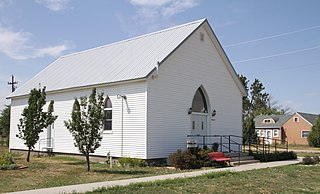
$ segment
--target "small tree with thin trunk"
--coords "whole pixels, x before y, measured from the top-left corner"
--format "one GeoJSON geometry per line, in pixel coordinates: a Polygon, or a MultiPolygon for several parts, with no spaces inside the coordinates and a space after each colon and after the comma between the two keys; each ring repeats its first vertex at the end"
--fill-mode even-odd
{"type": "Polygon", "coordinates": [[[9,146],[9,142],[10,126],[10,113],[11,107],[7,105],[5,105],[5,108],[1,111],[0,116],[0,134],[1,136],[6,138],[6,146],[9,146]]]}
{"type": "Polygon", "coordinates": [[[85,96],[80,98],[80,103],[76,97],[75,99],[71,115],[71,119],[65,121],[65,125],[68,129],[74,138],[74,144],[82,154],[86,157],[87,171],[90,171],[90,164],[89,157],[90,153],[94,153],[97,148],[100,147],[102,138],[103,126],[103,109],[104,111],[103,92],[97,95],[95,87],[89,97],[89,99],[85,96]]]}
{"type": "Polygon", "coordinates": [[[28,149],[27,162],[31,161],[30,160],[30,152],[35,146],[39,139],[39,134],[44,131],[42,130],[52,124],[57,118],[57,116],[54,116],[52,111],[53,109],[53,105],[54,101],[50,101],[49,107],[48,112],[43,112],[43,107],[46,103],[46,96],[45,87],[42,89],[35,89],[35,88],[30,91],[30,95],[28,101],[28,106],[24,109],[22,114],[22,118],[20,118],[20,124],[18,124],[19,134],[15,135],[23,140],[28,149]]]}

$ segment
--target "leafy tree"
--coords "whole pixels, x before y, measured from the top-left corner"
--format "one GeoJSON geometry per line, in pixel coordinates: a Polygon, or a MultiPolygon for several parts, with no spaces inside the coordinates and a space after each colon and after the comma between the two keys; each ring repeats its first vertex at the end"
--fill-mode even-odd
{"type": "Polygon", "coordinates": [[[89,154],[94,153],[97,148],[100,147],[102,138],[103,126],[103,121],[104,113],[103,115],[104,104],[103,93],[96,95],[96,90],[97,89],[93,88],[92,92],[88,99],[86,96],[80,97],[80,103],[76,97],[75,99],[71,115],[71,119],[65,121],[65,125],[68,129],[74,138],[74,144],[82,154],[86,157],[87,171],[90,171],[90,167],[89,154]]]}
{"type": "Polygon", "coordinates": [[[248,143],[249,141],[254,142],[256,140],[257,136],[256,132],[255,131],[255,126],[254,117],[250,116],[246,117],[245,117],[243,121],[243,143],[248,143]]]}
{"type": "Polygon", "coordinates": [[[265,88],[261,82],[257,79],[255,79],[250,88],[251,92],[250,91],[251,97],[251,102],[250,100],[252,114],[255,116],[262,113],[268,109],[270,109],[269,102],[269,94],[265,92],[264,93],[265,88]]]}
{"type": "MultiPolygon", "coordinates": [[[[248,96],[244,96],[246,97],[243,97],[243,113],[244,117],[249,116],[251,107],[250,101],[248,96]]],[[[241,75],[239,77],[247,93],[248,93],[249,90],[248,85],[249,81],[245,76],[241,75]]]]}
{"type": "Polygon", "coordinates": [[[44,131],[42,130],[52,124],[58,118],[52,114],[54,101],[50,101],[49,107],[53,107],[46,112],[43,111],[43,107],[46,103],[46,96],[45,87],[42,89],[35,89],[35,88],[30,91],[30,95],[28,101],[28,106],[24,109],[22,114],[22,118],[20,118],[20,124],[18,124],[19,134],[15,135],[24,141],[24,143],[28,148],[27,162],[31,161],[30,160],[30,152],[35,146],[39,139],[39,134],[44,131]]]}
{"type": "Polygon", "coordinates": [[[10,115],[11,107],[9,105],[5,105],[5,108],[1,111],[0,116],[0,134],[2,134],[2,137],[6,137],[6,144],[8,147],[9,143],[10,126],[10,115]]]}
{"type": "Polygon", "coordinates": [[[265,87],[259,79],[255,79],[253,83],[249,86],[249,80],[244,76],[240,74],[239,78],[243,85],[246,91],[249,95],[243,98],[243,142],[247,142],[250,139],[255,140],[257,136],[255,132],[255,126],[254,119],[257,115],[264,114],[268,115],[275,114],[284,114],[290,110],[288,107],[281,109],[281,106],[278,106],[276,101],[273,100],[271,95],[265,92],[265,87]]]}
{"type": "Polygon", "coordinates": [[[310,133],[308,137],[308,144],[313,147],[320,147],[320,114],[319,117],[317,120],[316,125],[315,124],[312,128],[312,131],[310,133]]]}

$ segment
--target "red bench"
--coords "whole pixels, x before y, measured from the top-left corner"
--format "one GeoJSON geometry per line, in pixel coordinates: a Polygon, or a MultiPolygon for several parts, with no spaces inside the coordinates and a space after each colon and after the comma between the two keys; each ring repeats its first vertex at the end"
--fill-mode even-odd
{"type": "Polygon", "coordinates": [[[228,158],[224,156],[224,153],[220,152],[211,152],[207,154],[209,155],[208,156],[211,161],[217,162],[219,163],[224,162],[228,162],[230,166],[230,164],[231,158],[228,158]]]}

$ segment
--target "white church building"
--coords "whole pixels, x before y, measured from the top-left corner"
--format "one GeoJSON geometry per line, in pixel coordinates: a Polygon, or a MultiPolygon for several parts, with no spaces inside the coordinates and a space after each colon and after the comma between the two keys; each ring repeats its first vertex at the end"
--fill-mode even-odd
{"type": "Polygon", "coordinates": [[[106,156],[109,152],[112,157],[128,157],[148,159],[166,158],[178,149],[186,149],[187,135],[191,134],[212,135],[242,135],[242,98],[247,94],[235,71],[206,19],[196,21],[95,48],[60,57],[19,88],[8,97],[11,101],[11,109],[10,150],[27,150],[22,140],[16,137],[18,130],[17,126],[23,110],[27,105],[28,95],[31,89],[46,85],[47,101],[54,100],[54,114],[58,116],[54,124],[43,132],[34,150],[39,151],[49,147],[56,153],[80,154],[74,145],[73,137],[64,125],[64,121],[70,119],[74,98],[90,94],[94,86],[98,92],[104,92],[106,117],[104,123],[103,139],[101,145],[93,155],[106,156]]]}

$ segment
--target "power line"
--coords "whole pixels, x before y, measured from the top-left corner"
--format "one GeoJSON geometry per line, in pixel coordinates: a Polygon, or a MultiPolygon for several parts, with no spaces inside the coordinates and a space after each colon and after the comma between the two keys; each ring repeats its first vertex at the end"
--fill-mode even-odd
{"type": "Polygon", "coordinates": [[[282,71],[290,69],[297,69],[303,67],[309,66],[320,65],[320,62],[316,62],[316,63],[303,64],[301,65],[289,66],[281,68],[274,69],[270,70],[257,72],[248,74],[246,75],[252,75],[257,74],[268,73],[273,72],[282,71]]]}
{"type": "Polygon", "coordinates": [[[295,50],[281,53],[265,56],[253,58],[242,60],[232,62],[233,64],[246,62],[250,61],[254,61],[264,59],[276,57],[290,54],[294,53],[303,52],[311,50],[318,49],[320,48],[320,46],[316,46],[314,47],[310,47],[308,48],[295,50]]]}
{"type": "Polygon", "coordinates": [[[316,26],[305,28],[298,30],[287,32],[275,35],[269,36],[264,37],[260,38],[247,41],[245,41],[237,43],[231,44],[224,46],[224,48],[233,47],[237,46],[251,43],[256,42],[257,42],[270,39],[284,36],[297,33],[301,32],[315,29],[320,28],[320,25],[319,25],[317,26],[316,26]]]}

